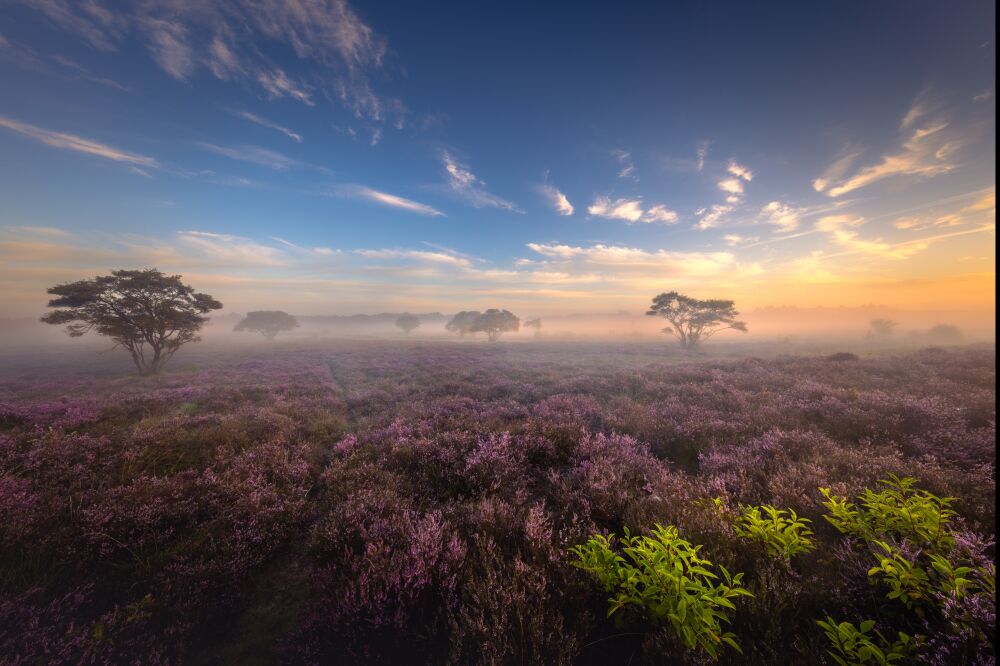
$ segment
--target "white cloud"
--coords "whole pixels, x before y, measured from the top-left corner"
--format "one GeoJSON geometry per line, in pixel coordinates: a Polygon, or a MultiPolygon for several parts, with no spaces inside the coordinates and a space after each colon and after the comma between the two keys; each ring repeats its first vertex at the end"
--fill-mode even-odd
{"type": "Polygon", "coordinates": [[[539,187],[540,191],[547,200],[552,208],[561,216],[571,216],[575,210],[573,206],[566,196],[557,188],[548,184],[544,184],[539,187]]]}
{"type": "Polygon", "coordinates": [[[653,223],[665,223],[669,224],[678,221],[679,217],[677,213],[661,204],[655,205],[645,211],[641,198],[628,199],[622,198],[613,200],[608,197],[597,197],[587,210],[589,215],[611,219],[621,219],[631,224],[636,222],[653,223]]]}
{"type": "Polygon", "coordinates": [[[735,209],[732,205],[725,205],[717,204],[707,208],[700,209],[697,213],[700,219],[695,228],[703,230],[715,227],[730,213],[735,209]]]}
{"type": "Polygon", "coordinates": [[[727,170],[729,173],[748,182],[753,180],[753,174],[751,170],[739,164],[734,161],[730,161],[727,170]]]}
{"type": "Polygon", "coordinates": [[[384,205],[427,216],[444,216],[442,212],[431,206],[364,186],[343,186],[337,189],[338,193],[347,196],[362,198],[384,205]]]}
{"type": "Polygon", "coordinates": [[[641,199],[620,199],[612,200],[608,197],[598,197],[588,208],[588,214],[599,217],[624,220],[630,223],[638,222],[644,214],[641,199]]]}
{"type": "Polygon", "coordinates": [[[486,183],[480,180],[463,164],[446,151],[441,151],[440,155],[445,171],[446,181],[451,190],[476,208],[494,207],[515,212],[523,213],[524,211],[515,204],[489,192],[485,188],[486,183]]]}
{"type": "Polygon", "coordinates": [[[642,222],[659,222],[669,224],[676,223],[679,219],[679,214],[663,205],[655,205],[646,211],[642,218],[642,222]]]}
{"type": "Polygon", "coordinates": [[[290,129],[251,112],[243,110],[233,110],[231,113],[250,122],[266,128],[274,130],[283,134],[294,141],[300,143],[302,142],[302,136],[290,129]]]}
{"type": "Polygon", "coordinates": [[[708,153],[710,143],[707,141],[703,141],[698,146],[696,150],[696,155],[697,159],[696,166],[696,170],[699,172],[703,171],[708,153]]]}
{"type": "Polygon", "coordinates": [[[260,71],[257,75],[257,81],[268,93],[272,99],[282,98],[286,96],[301,102],[309,106],[314,106],[311,92],[302,85],[289,78],[282,69],[277,68],[269,71],[260,71]]]}
{"type": "Polygon", "coordinates": [[[187,80],[193,73],[197,64],[193,49],[188,40],[188,30],[186,26],[178,22],[156,18],[144,18],[140,23],[148,35],[148,41],[147,46],[156,61],[164,71],[174,78],[180,80],[187,80]]]}
{"type": "Polygon", "coordinates": [[[88,154],[115,161],[143,167],[158,168],[159,164],[154,158],[114,148],[105,144],[70,134],[47,130],[39,127],[0,116],[0,127],[4,127],[52,147],[88,154]]]}
{"type": "Polygon", "coordinates": [[[744,190],[742,181],[737,178],[729,178],[718,182],[717,184],[719,189],[725,192],[735,195],[742,194],[744,190]]]}
{"type": "Polygon", "coordinates": [[[987,101],[991,99],[993,95],[992,91],[990,89],[986,89],[976,94],[973,98],[973,102],[979,103],[987,101]]]}
{"type": "Polygon", "coordinates": [[[886,242],[881,239],[869,240],[863,239],[856,230],[865,224],[865,218],[858,216],[840,215],[821,217],[816,224],[816,229],[829,234],[834,243],[844,248],[847,252],[866,254],[885,259],[898,260],[907,258],[927,248],[927,243],[911,242],[896,244],[886,242]]]}
{"type": "Polygon", "coordinates": [[[806,212],[805,209],[797,208],[788,205],[778,201],[771,201],[761,209],[760,215],[766,223],[776,226],[783,232],[790,232],[795,230],[798,226],[800,217],[806,212]]]}

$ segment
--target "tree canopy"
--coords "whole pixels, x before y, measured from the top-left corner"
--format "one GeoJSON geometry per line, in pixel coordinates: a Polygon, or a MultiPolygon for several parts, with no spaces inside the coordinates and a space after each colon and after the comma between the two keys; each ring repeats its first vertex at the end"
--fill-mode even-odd
{"type": "Polygon", "coordinates": [[[395,325],[407,334],[421,325],[420,319],[408,313],[405,313],[396,320],[395,325]]]}
{"type": "Polygon", "coordinates": [[[515,332],[519,330],[520,326],[520,319],[512,313],[506,310],[492,309],[488,309],[473,320],[469,330],[474,333],[481,331],[487,333],[488,337],[491,342],[495,342],[503,332],[515,332]]]}
{"type": "Polygon", "coordinates": [[[210,295],[195,292],[193,288],[182,283],[180,275],[168,276],[155,269],[140,270],[119,270],[93,279],[61,284],[46,290],[53,297],[47,307],[59,308],[44,315],[40,321],[55,325],[67,324],[66,330],[71,337],[79,337],[90,331],[109,337],[129,352],[140,374],[148,375],[157,373],[182,345],[199,340],[196,333],[208,319],[204,314],[224,307],[210,295]]]}
{"type": "Polygon", "coordinates": [[[684,348],[694,348],[720,331],[730,329],[747,332],[747,323],[737,320],[739,312],[735,310],[734,301],[717,299],[699,300],[672,291],[657,295],[653,300],[647,315],[662,317],[672,324],[661,330],[676,337],[684,348]]]}
{"type": "Polygon", "coordinates": [[[879,319],[873,319],[870,323],[870,334],[881,337],[886,337],[892,335],[899,324],[891,319],[877,318],[879,319]]]}
{"type": "Polygon", "coordinates": [[[458,333],[463,336],[471,332],[471,327],[476,318],[482,314],[478,311],[461,311],[454,315],[447,323],[445,327],[449,332],[458,333]]]}
{"type": "Polygon", "coordinates": [[[283,311],[251,311],[241,321],[237,323],[233,330],[238,332],[243,331],[259,332],[269,341],[274,340],[278,333],[298,328],[299,324],[295,317],[283,311]]]}

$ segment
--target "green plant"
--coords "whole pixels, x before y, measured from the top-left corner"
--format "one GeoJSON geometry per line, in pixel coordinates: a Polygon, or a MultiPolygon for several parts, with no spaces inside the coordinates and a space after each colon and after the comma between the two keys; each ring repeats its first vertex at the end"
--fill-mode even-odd
{"type": "Polygon", "coordinates": [[[932,587],[928,574],[916,563],[907,558],[901,550],[883,541],[874,541],[875,545],[884,552],[884,556],[872,551],[879,563],[868,571],[869,577],[882,576],[886,584],[890,587],[890,591],[886,596],[891,599],[898,599],[905,604],[907,608],[914,608],[914,604],[929,599],[932,587]]]}
{"type": "Polygon", "coordinates": [[[885,487],[877,492],[867,488],[858,498],[860,505],[856,505],[845,498],[832,495],[830,488],[819,488],[826,500],[823,504],[829,512],[824,518],[843,533],[870,541],[890,535],[905,539],[918,546],[940,552],[948,552],[954,545],[954,539],[949,526],[951,517],[957,514],[949,508],[956,498],[940,498],[927,491],[915,489],[916,479],[891,475],[889,479],[879,481],[885,487]]]}
{"type": "MultiPolygon", "coordinates": [[[[612,550],[613,536],[593,535],[586,543],[569,549],[578,559],[574,565],[594,575],[606,591],[613,594],[609,599],[608,618],[629,606],[639,610],[655,625],[665,624],[687,649],[703,649],[712,659],[717,659],[724,644],[741,651],[733,633],[723,631],[722,624],[731,622],[727,610],[736,610],[732,600],[741,596],[754,596],[742,586],[742,573],[731,576],[724,566],[718,565],[722,578],[714,572],[712,562],[698,555],[701,546],[695,546],[680,537],[676,527],[655,525],[651,536],[632,536],[627,529],[621,540],[621,555],[612,550]]],[[[622,622],[619,614],[615,621],[622,622]]]]}
{"type": "Polygon", "coordinates": [[[823,629],[831,644],[831,649],[826,652],[841,666],[858,666],[868,664],[884,666],[902,661],[912,653],[916,645],[915,639],[900,631],[897,640],[891,642],[877,630],[873,631],[875,623],[872,619],[864,621],[857,627],[848,621],[837,623],[831,616],[816,622],[823,629]]]}
{"type": "MultiPolygon", "coordinates": [[[[810,520],[798,517],[794,510],[778,509],[772,505],[750,506],[740,504],[738,513],[732,520],[732,525],[736,534],[742,538],[763,543],[769,555],[788,560],[796,554],[810,552],[816,547],[811,538],[813,533],[808,526],[810,520]]],[[[722,509],[722,499],[715,499],[716,506],[722,509]]]]}

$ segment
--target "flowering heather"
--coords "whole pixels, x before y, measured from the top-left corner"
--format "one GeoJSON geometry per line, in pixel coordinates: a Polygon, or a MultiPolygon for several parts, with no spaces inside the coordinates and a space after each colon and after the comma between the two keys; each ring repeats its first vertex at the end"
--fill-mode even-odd
{"type": "MultiPolygon", "coordinates": [[[[828,642],[816,619],[874,620],[881,635],[922,635],[912,659],[934,664],[995,663],[995,595],[988,590],[995,554],[995,356],[991,347],[831,360],[824,356],[730,359],[668,356],[645,346],[358,342],[268,349],[264,358],[237,351],[153,377],[16,375],[0,378],[0,663],[490,663],[702,663],[703,658],[641,613],[622,614],[620,628],[607,618],[607,594],[573,563],[570,549],[598,534],[648,534],[655,524],[672,526],[710,561],[737,573],[752,596],[740,599],[726,626],[743,651],[722,651],[719,663],[828,663],[828,642]],[[975,594],[939,594],[921,615],[910,613],[869,576],[871,551],[827,522],[820,487],[850,499],[891,475],[917,478],[920,489],[955,499],[951,556],[975,569],[975,594]],[[737,533],[714,499],[730,507],[773,506],[811,521],[813,549],[782,558],[737,533]]],[[[891,546],[916,563],[920,550],[905,539],[891,546]]]]}

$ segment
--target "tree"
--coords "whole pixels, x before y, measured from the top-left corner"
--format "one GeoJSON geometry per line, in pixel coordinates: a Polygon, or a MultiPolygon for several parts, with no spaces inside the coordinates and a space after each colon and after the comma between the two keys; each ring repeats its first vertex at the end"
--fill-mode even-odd
{"type": "Polygon", "coordinates": [[[463,337],[471,332],[470,330],[473,322],[481,313],[478,311],[461,311],[453,316],[451,320],[446,324],[445,328],[450,332],[456,332],[463,337]]]}
{"type": "Polygon", "coordinates": [[[881,318],[870,321],[870,335],[878,337],[887,337],[892,335],[899,324],[892,320],[881,318]]]}
{"type": "Polygon", "coordinates": [[[405,313],[396,320],[395,325],[406,333],[409,334],[414,329],[415,329],[421,325],[420,319],[408,313],[405,313]]]}
{"type": "Polygon", "coordinates": [[[282,311],[254,311],[248,313],[242,320],[237,323],[233,330],[238,332],[245,331],[260,332],[267,341],[273,341],[279,332],[292,330],[299,327],[299,324],[294,316],[282,311]]]}
{"type": "Polygon", "coordinates": [[[111,338],[130,353],[141,376],[156,374],[182,345],[200,340],[196,333],[208,319],[205,314],[224,306],[208,294],[197,293],[189,286],[182,284],[180,275],[168,276],[155,269],[141,270],[120,270],[93,279],[57,285],[46,291],[57,298],[49,300],[48,307],[59,308],[43,316],[40,321],[55,325],[67,324],[69,337],[79,337],[92,330],[111,338]]]}
{"type": "Polygon", "coordinates": [[[469,330],[473,333],[482,331],[487,333],[488,337],[491,342],[497,341],[503,332],[515,332],[519,330],[520,326],[520,319],[507,310],[492,309],[488,309],[473,320],[469,330]]]}
{"type": "Polygon", "coordinates": [[[527,328],[535,328],[535,337],[537,338],[541,337],[542,319],[540,318],[534,318],[524,322],[524,326],[527,328]]]}
{"type": "Polygon", "coordinates": [[[661,293],[653,299],[650,309],[646,315],[664,317],[671,325],[664,328],[663,332],[674,335],[679,341],[682,347],[690,349],[696,347],[722,330],[732,329],[747,333],[747,324],[736,319],[739,315],[734,306],[734,301],[716,299],[702,300],[694,299],[673,291],[668,293],[661,293]]]}

